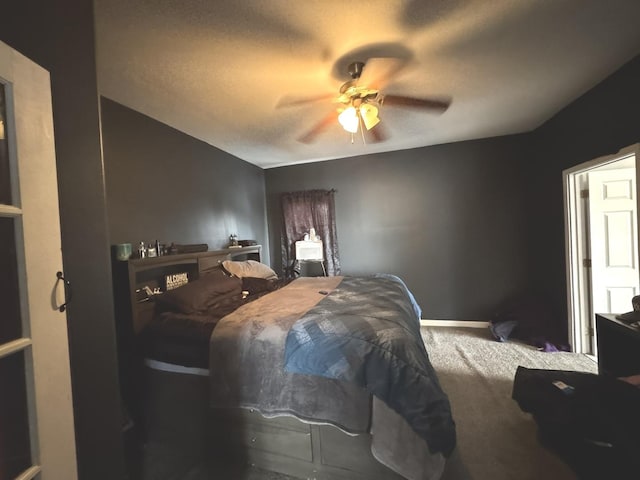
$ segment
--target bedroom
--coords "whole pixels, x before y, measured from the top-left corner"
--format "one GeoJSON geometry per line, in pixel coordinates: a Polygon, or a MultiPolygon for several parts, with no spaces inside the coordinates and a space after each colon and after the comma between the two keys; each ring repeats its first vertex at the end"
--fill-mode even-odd
{"type": "MultiPolygon", "coordinates": [[[[108,245],[122,241],[161,240],[200,243],[204,232],[222,243],[233,229],[270,247],[271,261],[277,265],[277,238],[267,236],[266,212],[274,212],[274,198],[280,191],[318,187],[337,189],[339,236],[344,270],[364,272],[378,270],[402,272],[416,290],[425,309],[425,318],[487,320],[507,295],[540,286],[552,301],[565,305],[564,254],[560,176],[563,169],[637,142],[640,136],[635,116],[639,94],[636,86],[640,67],[637,57],[540,128],[525,134],[351,158],[342,163],[332,161],[286,168],[262,170],[107,99],[101,99],[103,132],[99,124],[91,2],[64,2],[25,2],[11,7],[12,15],[3,16],[0,39],[39,62],[52,72],[65,268],[70,278],[77,278],[76,303],[69,317],[77,425],[81,472],[88,478],[119,478],[122,467],[121,441],[117,427],[119,408],[108,245]],[[160,157],[169,169],[176,155],[158,156],[177,148],[193,150],[191,166],[212,171],[211,193],[203,193],[206,200],[228,202],[220,210],[210,205],[205,213],[215,225],[165,223],[159,213],[167,205],[157,206],[155,185],[117,187],[134,196],[114,198],[114,182],[123,182],[129,168],[138,170],[143,178],[157,171],[160,157]],[[252,182],[263,194],[253,203],[230,185],[229,174],[238,182],[252,182]],[[109,162],[109,151],[126,146],[127,151],[139,150],[128,166],[109,162]],[[382,185],[386,185],[386,213],[383,217],[378,197],[382,185]],[[105,176],[99,135],[105,136],[105,176]],[[370,221],[376,231],[365,230],[361,220],[370,221]],[[406,195],[421,209],[407,208],[406,195]],[[444,206],[453,209],[455,215],[443,215],[444,206]],[[77,27],[73,31],[62,27],[71,22],[77,27]],[[487,282],[488,270],[498,282],[487,282]],[[367,255],[359,254],[364,241],[367,255]],[[513,181],[503,182],[505,171],[513,181]],[[88,349],[85,340],[94,339],[88,349]]],[[[172,195],[192,193],[189,184],[198,179],[188,176],[181,185],[168,184],[172,195]]],[[[182,196],[181,209],[195,211],[202,206],[202,197],[182,196]]]]}

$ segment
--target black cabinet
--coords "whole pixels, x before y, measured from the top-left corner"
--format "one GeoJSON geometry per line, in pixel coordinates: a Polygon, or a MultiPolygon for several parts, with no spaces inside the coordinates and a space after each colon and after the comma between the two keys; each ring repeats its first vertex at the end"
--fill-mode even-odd
{"type": "Polygon", "coordinates": [[[596,321],[598,356],[599,373],[617,376],[626,376],[640,373],[640,329],[636,327],[617,319],[614,314],[596,314],[596,321]]]}

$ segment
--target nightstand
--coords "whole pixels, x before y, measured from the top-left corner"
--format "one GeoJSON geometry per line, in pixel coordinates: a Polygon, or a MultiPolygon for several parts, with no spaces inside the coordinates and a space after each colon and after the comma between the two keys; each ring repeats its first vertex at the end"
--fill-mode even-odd
{"type": "Polygon", "coordinates": [[[596,323],[599,373],[617,376],[626,376],[640,373],[640,329],[636,327],[617,319],[614,314],[596,314],[596,323]]]}

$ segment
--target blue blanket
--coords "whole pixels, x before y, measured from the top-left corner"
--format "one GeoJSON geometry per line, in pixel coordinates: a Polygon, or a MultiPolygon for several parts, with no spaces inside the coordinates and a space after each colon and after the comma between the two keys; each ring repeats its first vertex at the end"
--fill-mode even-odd
{"type": "Polygon", "coordinates": [[[448,398],[441,388],[420,334],[419,322],[420,310],[404,283],[397,277],[388,274],[368,277],[345,277],[339,286],[294,324],[287,335],[285,353],[285,371],[331,378],[353,383],[364,388],[382,400],[405,419],[417,434],[424,439],[432,453],[440,452],[448,456],[456,445],[456,435],[448,398]]]}

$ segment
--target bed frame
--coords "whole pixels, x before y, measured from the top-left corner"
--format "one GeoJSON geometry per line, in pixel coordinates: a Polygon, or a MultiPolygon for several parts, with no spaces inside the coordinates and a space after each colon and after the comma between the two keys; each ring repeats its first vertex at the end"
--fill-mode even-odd
{"type": "MultiPolygon", "coordinates": [[[[167,372],[142,366],[142,360],[136,353],[135,336],[153,316],[153,304],[140,297],[140,289],[146,285],[153,289],[161,286],[166,274],[188,272],[191,279],[216,271],[223,260],[246,258],[260,259],[260,246],[215,251],[118,262],[114,266],[114,290],[121,300],[116,305],[121,341],[121,380],[124,399],[138,428],[137,436],[145,445],[146,451],[140,478],[149,478],[145,472],[157,469],[157,464],[170,458],[174,466],[165,470],[181,469],[186,471],[197,464],[218,471],[218,461],[233,459],[232,465],[250,465],[304,479],[385,480],[399,480],[403,478],[376,460],[371,452],[371,438],[370,434],[348,435],[334,426],[309,424],[292,417],[266,418],[256,411],[245,409],[210,409],[209,404],[209,379],[204,376],[167,372]]],[[[236,470],[231,478],[240,480],[245,477],[243,472],[236,470]]]]}
{"type": "Polygon", "coordinates": [[[187,471],[195,466],[209,473],[209,478],[231,478],[238,480],[249,477],[249,465],[303,479],[330,480],[402,480],[403,478],[381,464],[373,456],[370,449],[370,434],[351,436],[330,425],[315,425],[302,422],[293,417],[264,418],[258,411],[250,409],[210,409],[208,405],[209,380],[205,376],[177,374],[147,368],[145,379],[147,396],[146,407],[147,423],[146,440],[150,454],[145,457],[143,471],[149,471],[160,462],[167,462],[167,456],[171,456],[172,469],[187,471]],[[219,476],[221,469],[231,469],[233,473],[219,476]]]}

